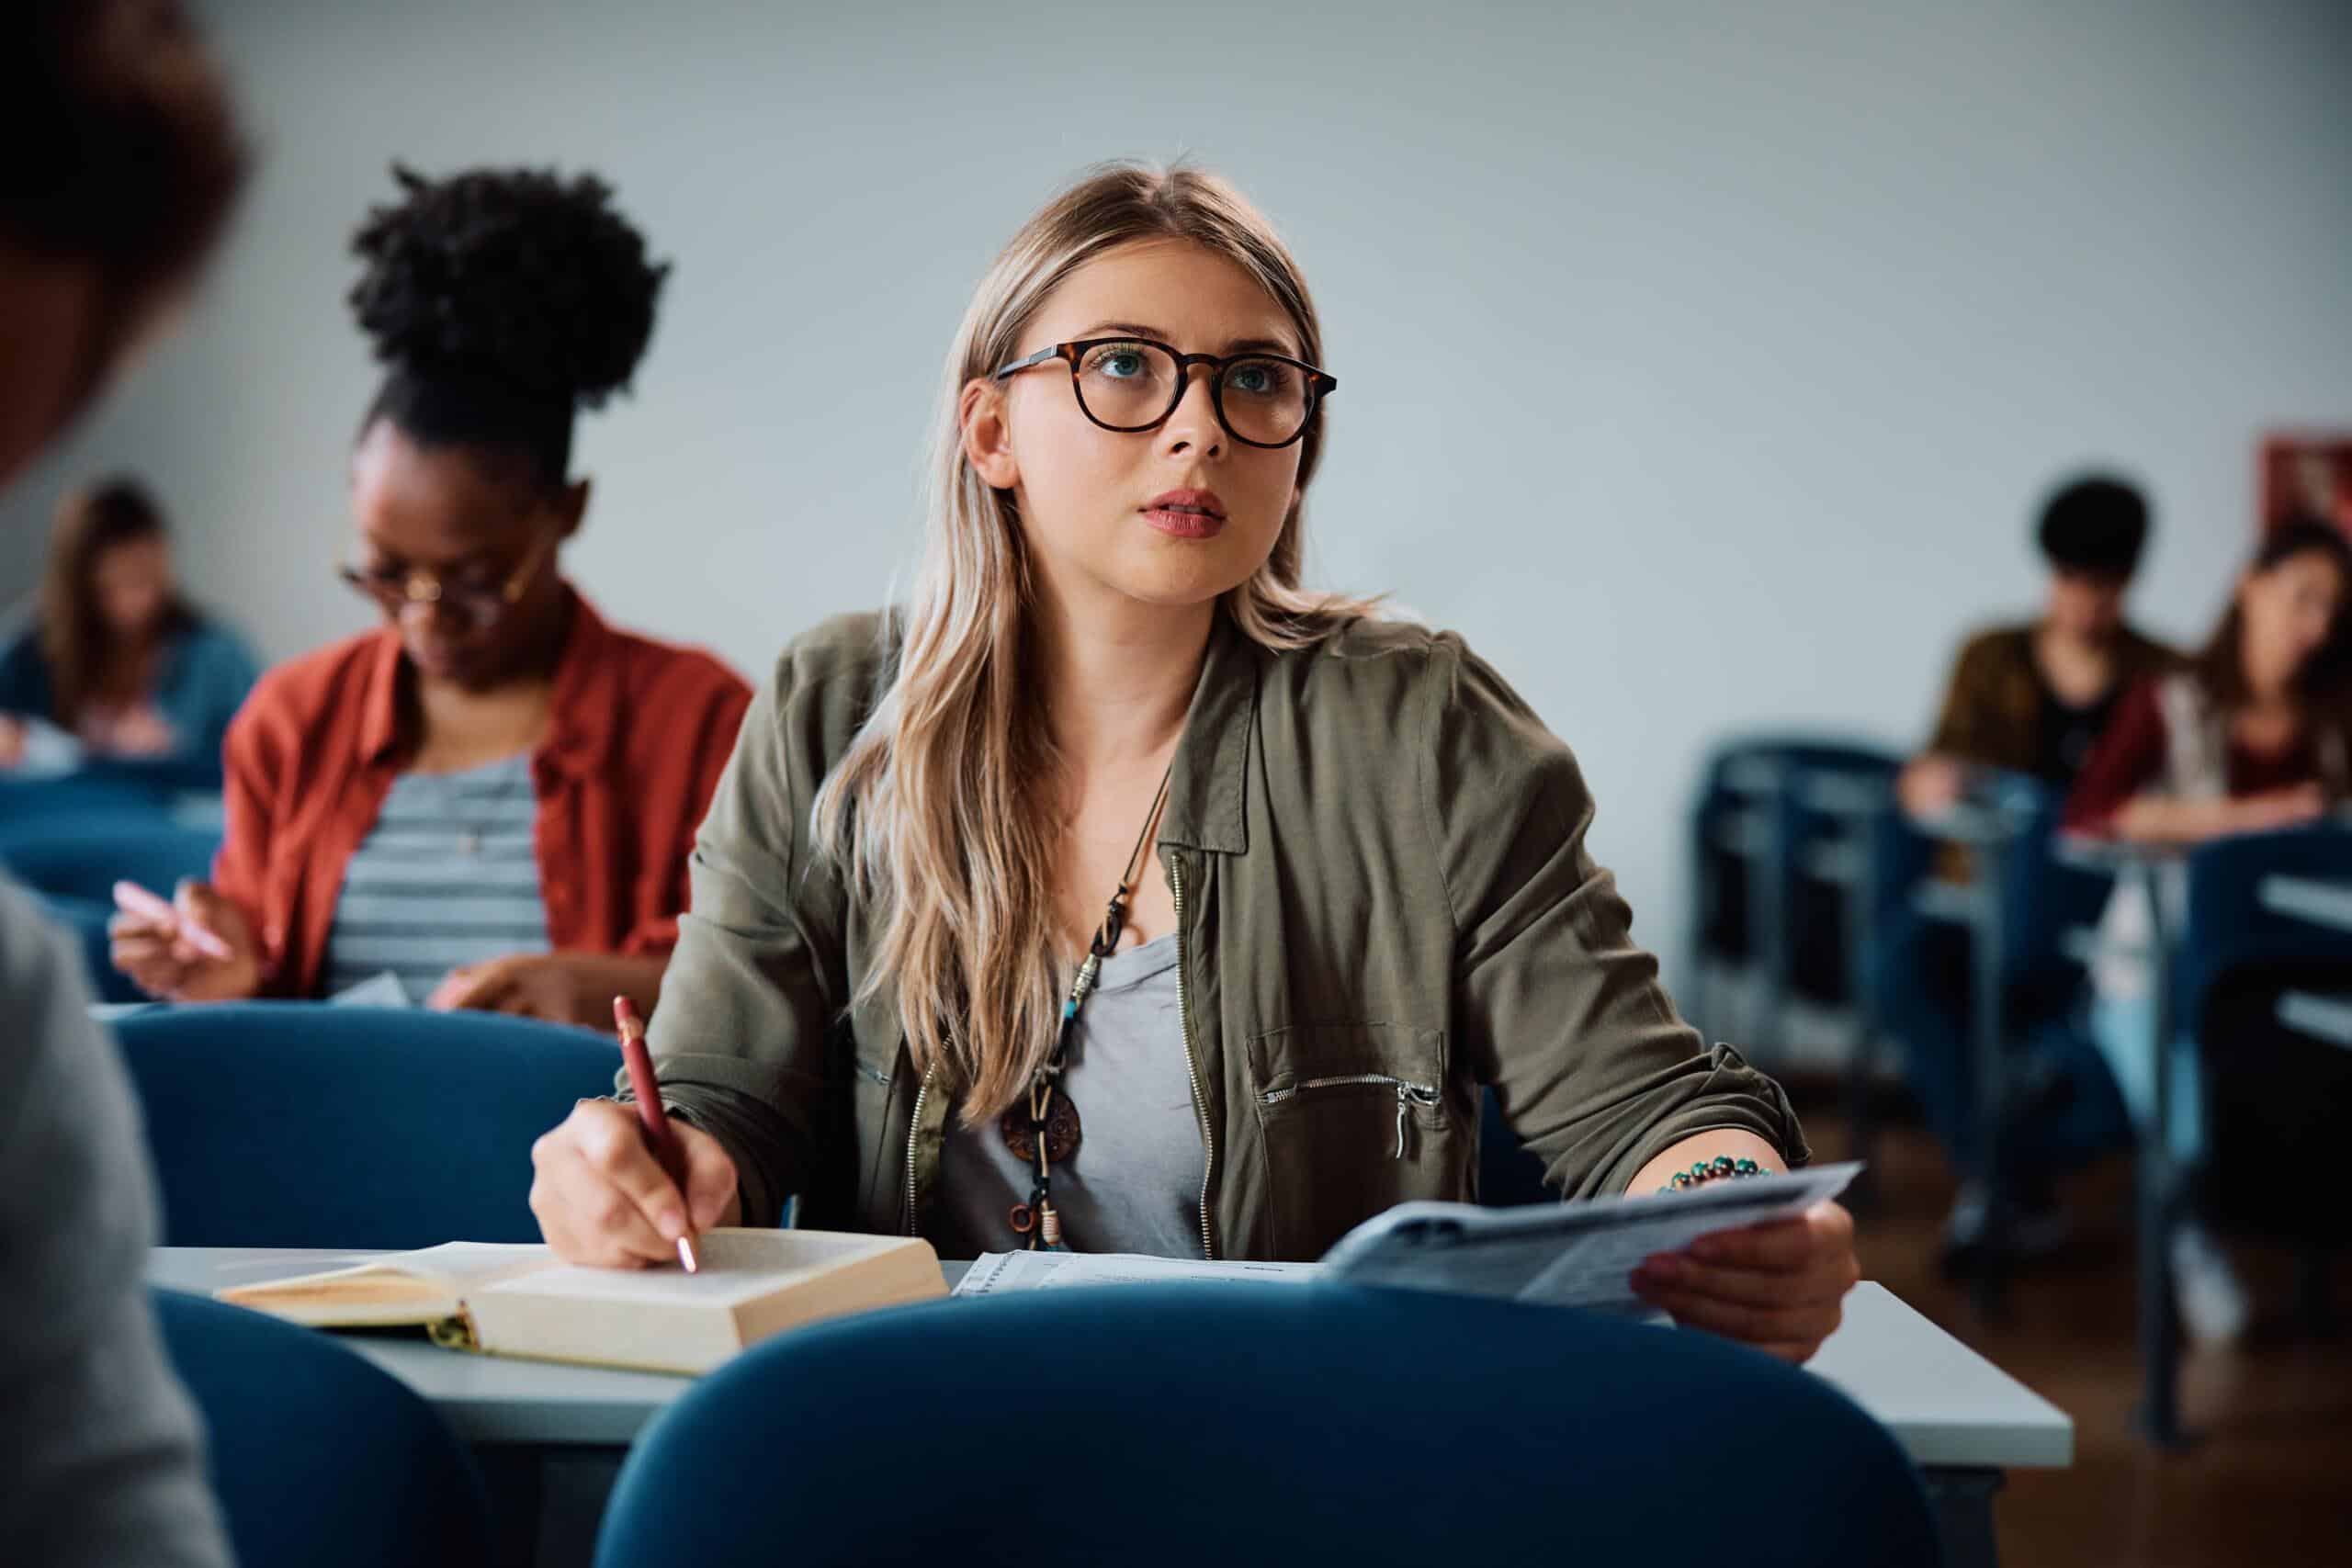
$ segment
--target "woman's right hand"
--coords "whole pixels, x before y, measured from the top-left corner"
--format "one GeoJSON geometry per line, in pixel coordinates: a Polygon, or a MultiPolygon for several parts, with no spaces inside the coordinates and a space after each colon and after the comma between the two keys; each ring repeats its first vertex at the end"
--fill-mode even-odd
{"type": "Polygon", "coordinates": [[[536,1141],[531,1153],[536,1174],[528,1200],[547,1241],[558,1257],[575,1265],[633,1268],[675,1259],[677,1237],[688,1234],[735,1223],[741,1213],[736,1168],[716,1138],[674,1118],[670,1124],[684,1153],[687,1175],[684,1198],[645,1142],[636,1107],[610,1100],[582,1100],[562,1123],[536,1141]]]}
{"type": "Polygon", "coordinates": [[[180,1002],[220,1001],[253,997],[260,991],[263,975],[261,943],[242,908],[210,886],[190,881],[180,884],[173,902],[176,919],[125,906],[108,923],[113,965],[151,997],[180,1002]],[[203,950],[189,939],[190,924],[217,937],[227,956],[203,950]]]}
{"type": "Polygon", "coordinates": [[[0,772],[12,771],[22,762],[26,748],[26,728],[20,721],[6,714],[0,714],[0,772]]]}

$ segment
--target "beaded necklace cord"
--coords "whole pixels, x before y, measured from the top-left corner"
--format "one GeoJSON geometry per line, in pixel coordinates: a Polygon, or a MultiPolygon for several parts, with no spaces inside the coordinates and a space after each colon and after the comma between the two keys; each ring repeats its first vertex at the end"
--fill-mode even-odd
{"type": "Polygon", "coordinates": [[[1066,1251],[1058,1212],[1051,1201],[1051,1168],[1055,1162],[1066,1162],[1075,1154],[1082,1136],[1078,1112],[1060,1082],[1081,1010],[1096,984],[1103,959],[1115,951],[1151,835],[1168,796],[1174,760],[1164,774],[1120,883],[1081,962],[1062,1010],[1053,1051],[1035,1072],[1025,1095],[1000,1116],[999,1130],[1012,1154],[1035,1168],[1028,1201],[1012,1206],[1009,1223],[1027,1249],[1066,1251]]]}

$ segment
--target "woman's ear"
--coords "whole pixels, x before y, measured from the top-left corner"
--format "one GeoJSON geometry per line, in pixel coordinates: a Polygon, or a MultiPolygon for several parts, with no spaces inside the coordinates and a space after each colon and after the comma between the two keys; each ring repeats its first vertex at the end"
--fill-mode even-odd
{"type": "Polygon", "coordinates": [[[576,535],[582,525],[591,494],[592,479],[582,478],[567,485],[563,490],[559,506],[562,524],[560,536],[567,541],[576,535]]]}
{"type": "Polygon", "coordinates": [[[977,378],[965,385],[959,401],[958,414],[965,457],[982,481],[996,490],[1013,490],[1019,479],[1018,463],[1012,447],[1004,397],[1001,388],[989,381],[977,378]]]}

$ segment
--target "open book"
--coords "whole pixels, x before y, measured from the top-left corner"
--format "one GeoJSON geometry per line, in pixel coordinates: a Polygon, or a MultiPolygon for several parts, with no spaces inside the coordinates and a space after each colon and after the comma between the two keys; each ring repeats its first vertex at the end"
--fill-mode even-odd
{"type": "Polygon", "coordinates": [[[636,1271],[561,1265],[546,1246],[457,1243],[369,1260],[356,1267],[220,1291],[219,1299],[320,1327],[422,1326],[442,1346],[511,1356],[688,1373],[705,1372],[763,1338],[818,1319],[945,1294],[942,1272],[933,1247],[919,1239],[819,1232],[716,1229],[698,1238],[701,1271],[691,1276],[673,1265],[636,1271]]]}

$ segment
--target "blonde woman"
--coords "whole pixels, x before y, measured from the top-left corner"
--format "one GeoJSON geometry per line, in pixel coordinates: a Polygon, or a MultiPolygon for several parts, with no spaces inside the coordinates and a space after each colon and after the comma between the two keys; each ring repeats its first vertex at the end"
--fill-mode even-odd
{"type": "MultiPolygon", "coordinates": [[[[1267,221],[1215,175],[1120,165],[1095,172],[1031,219],[982,281],[948,359],[922,572],[902,613],[833,621],[791,645],[755,704],[694,856],[691,908],[651,1030],[665,1104],[690,1126],[684,1192],[647,1156],[626,1108],[588,1101],[535,1147],[534,1208],[560,1255],[605,1266],[660,1261],[688,1225],[775,1223],[789,1194],[820,1224],[925,1234],[949,1258],[1033,1245],[1214,1258],[1312,1258],[1351,1226],[1402,1200],[1472,1197],[1482,1085],[1567,1195],[1654,1191],[1699,1162],[1776,1169],[1806,1155],[1779,1088],[1680,1022],[1584,836],[1594,808],[1570,752],[1461,641],[1300,587],[1302,500],[1323,447],[1324,344],[1305,282],[1267,221]]],[[[1834,1327],[1856,1270],[1849,1216],[1831,1206],[1644,1266],[1636,1284],[1679,1318],[1802,1359],[1834,1327]]]]}

